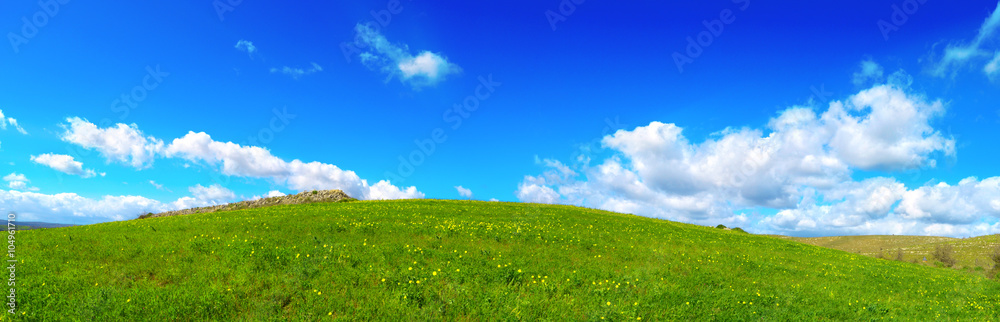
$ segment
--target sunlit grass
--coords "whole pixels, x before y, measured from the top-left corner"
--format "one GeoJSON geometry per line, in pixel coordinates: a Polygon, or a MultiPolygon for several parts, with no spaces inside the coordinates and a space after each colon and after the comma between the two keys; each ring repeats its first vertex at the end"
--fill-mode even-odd
{"type": "Polygon", "coordinates": [[[956,271],[890,261],[768,237],[575,207],[491,202],[418,200],[312,204],[128,221],[76,227],[26,231],[18,236],[20,262],[18,291],[19,317],[35,320],[213,320],[424,319],[623,320],[706,319],[864,320],[881,318],[995,320],[1000,308],[1000,283],[956,271]]]}

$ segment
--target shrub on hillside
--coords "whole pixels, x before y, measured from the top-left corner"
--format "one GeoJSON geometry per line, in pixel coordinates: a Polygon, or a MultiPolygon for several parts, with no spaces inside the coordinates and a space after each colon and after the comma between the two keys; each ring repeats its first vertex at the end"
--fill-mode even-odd
{"type": "Polygon", "coordinates": [[[720,229],[724,229],[728,228],[724,225],[720,224],[716,226],[716,228],[720,229]]]}
{"type": "Polygon", "coordinates": [[[898,248],[895,259],[897,261],[904,261],[904,254],[902,250],[898,248]]]}
{"type": "Polygon", "coordinates": [[[738,227],[734,227],[733,229],[732,227],[732,230],[737,232],[744,233],[748,233],[742,229],[738,227]]]}
{"type": "Polygon", "coordinates": [[[991,258],[994,264],[990,274],[991,276],[992,274],[995,279],[1000,279],[1000,245],[997,246],[997,247],[991,255],[991,258]]]}
{"type": "Polygon", "coordinates": [[[934,259],[942,263],[948,267],[953,267],[957,261],[954,257],[954,251],[952,245],[938,245],[932,255],[934,259]]]}

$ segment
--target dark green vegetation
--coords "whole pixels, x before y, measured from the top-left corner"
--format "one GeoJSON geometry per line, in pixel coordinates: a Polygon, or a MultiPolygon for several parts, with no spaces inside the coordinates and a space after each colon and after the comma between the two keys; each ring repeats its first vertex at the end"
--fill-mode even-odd
{"type": "Polygon", "coordinates": [[[493,202],[418,200],[291,205],[20,232],[18,238],[18,285],[19,317],[34,320],[227,320],[426,319],[469,320],[517,319],[526,320],[708,320],[812,320],[929,319],[996,320],[1000,307],[1000,283],[960,271],[886,260],[769,237],[575,207],[493,202]]]}

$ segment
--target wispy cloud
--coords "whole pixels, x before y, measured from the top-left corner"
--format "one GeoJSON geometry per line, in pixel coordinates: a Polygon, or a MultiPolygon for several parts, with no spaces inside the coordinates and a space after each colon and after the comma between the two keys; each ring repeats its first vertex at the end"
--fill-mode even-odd
{"type": "Polygon", "coordinates": [[[257,49],[254,44],[250,41],[244,40],[242,39],[238,41],[234,47],[238,50],[245,52],[252,58],[253,56],[257,51],[257,49]]]}
{"type": "Polygon", "coordinates": [[[149,183],[154,186],[157,190],[167,191],[168,192],[173,192],[169,189],[165,188],[164,187],[163,185],[158,183],[153,180],[149,180],[149,183]]]}
{"type": "Polygon", "coordinates": [[[865,60],[860,63],[860,70],[859,70],[853,74],[853,83],[858,86],[863,86],[872,84],[872,83],[881,81],[884,75],[884,70],[879,64],[871,60],[865,60]]]}
{"type": "Polygon", "coordinates": [[[305,69],[299,68],[295,68],[287,66],[280,68],[271,68],[270,71],[272,73],[281,73],[289,76],[296,80],[303,76],[312,74],[323,71],[323,67],[313,61],[310,67],[305,69]]]}
{"type": "Polygon", "coordinates": [[[993,59],[984,67],[984,71],[988,76],[993,77],[997,76],[998,72],[1000,69],[1000,51],[998,51],[993,59]]]}
{"type": "Polygon", "coordinates": [[[417,89],[428,86],[433,86],[446,79],[449,75],[461,73],[462,69],[457,65],[450,62],[441,54],[428,51],[423,51],[415,55],[411,54],[407,45],[390,43],[381,33],[363,24],[359,24],[355,26],[356,38],[363,49],[359,54],[361,60],[367,67],[381,71],[387,75],[386,81],[398,76],[399,80],[417,89]]]}
{"type": "MultiPolygon", "coordinates": [[[[1000,1],[993,12],[982,24],[976,36],[971,42],[964,44],[951,44],[945,47],[943,55],[933,68],[932,73],[937,76],[943,76],[960,68],[971,61],[986,58],[993,54],[996,48],[990,49],[990,45],[994,45],[997,43],[988,41],[994,38],[997,34],[997,29],[1000,28],[1000,1]]],[[[996,70],[996,57],[984,69],[987,75],[992,75],[996,70]],[[993,68],[989,68],[992,64],[993,68]]]]}
{"type": "Polygon", "coordinates": [[[2,110],[0,110],[0,129],[6,130],[8,125],[11,125],[14,129],[22,134],[28,134],[18,123],[16,119],[8,117],[5,117],[2,110]]]}

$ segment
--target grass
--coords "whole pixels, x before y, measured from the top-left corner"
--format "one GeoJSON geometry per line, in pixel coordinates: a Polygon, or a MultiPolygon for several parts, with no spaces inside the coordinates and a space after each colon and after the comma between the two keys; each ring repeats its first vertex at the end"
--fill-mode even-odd
{"type": "Polygon", "coordinates": [[[897,250],[903,251],[905,261],[916,261],[930,265],[935,265],[933,255],[937,246],[952,245],[954,252],[954,256],[957,261],[956,268],[963,270],[985,274],[990,271],[994,264],[990,257],[1000,244],[1000,235],[992,235],[961,239],[944,237],[871,235],[873,236],[846,236],[803,238],[779,236],[782,238],[819,246],[837,249],[849,252],[876,257],[881,253],[887,258],[895,259],[897,250]]]}
{"type": "Polygon", "coordinates": [[[890,261],[769,237],[568,206],[468,201],[417,200],[413,201],[367,201],[283,206],[18,232],[18,311],[15,320],[302,320],[353,319],[404,320],[603,320],[790,320],[953,319],[996,320],[1000,306],[1000,283],[954,270],[890,261]]]}

